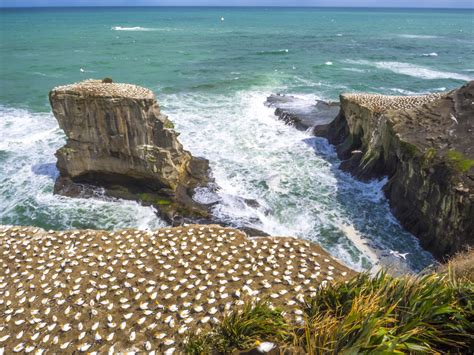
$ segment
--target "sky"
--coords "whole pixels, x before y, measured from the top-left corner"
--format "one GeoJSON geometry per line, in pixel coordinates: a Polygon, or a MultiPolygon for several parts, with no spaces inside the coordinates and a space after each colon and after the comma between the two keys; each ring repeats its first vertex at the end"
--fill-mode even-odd
{"type": "Polygon", "coordinates": [[[0,7],[19,7],[42,6],[322,6],[365,7],[416,7],[421,8],[425,7],[432,8],[474,8],[474,0],[0,0],[0,7]]]}

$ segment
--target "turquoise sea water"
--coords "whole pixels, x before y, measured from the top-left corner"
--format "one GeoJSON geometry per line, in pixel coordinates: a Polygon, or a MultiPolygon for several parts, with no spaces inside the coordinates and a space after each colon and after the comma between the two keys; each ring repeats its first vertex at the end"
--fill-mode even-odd
{"type": "MultiPolygon", "coordinates": [[[[97,199],[71,199],[52,195],[52,189],[56,175],[54,151],[64,143],[64,136],[50,112],[47,94],[54,86],[90,78],[112,77],[115,81],[135,83],[151,88],[156,94],[164,112],[173,120],[187,149],[210,160],[222,200],[215,212],[237,225],[253,223],[255,227],[276,235],[294,235],[316,241],[354,267],[368,267],[372,256],[354,242],[361,238],[386,265],[394,260],[389,250],[408,252],[406,267],[418,270],[432,261],[431,256],[421,250],[415,238],[403,230],[394,219],[380,190],[383,182],[361,183],[340,172],[334,150],[324,141],[283,125],[263,103],[269,94],[277,92],[297,95],[306,100],[318,98],[335,100],[343,91],[364,91],[405,95],[453,89],[474,77],[474,12],[467,10],[406,10],[259,8],[86,8],[82,9],[46,9],[0,10],[0,224],[36,225],[46,228],[151,228],[164,225],[151,209],[132,202],[97,199]],[[262,207],[253,208],[241,206],[234,195],[257,199],[262,207]]],[[[203,191],[197,198],[209,198],[203,191]]]]}

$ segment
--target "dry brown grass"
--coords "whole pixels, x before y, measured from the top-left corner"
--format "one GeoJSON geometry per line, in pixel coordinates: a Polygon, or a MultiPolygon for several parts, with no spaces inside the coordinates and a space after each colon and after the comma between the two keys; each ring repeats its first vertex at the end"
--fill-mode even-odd
{"type": "Polygon", "coordinates": [[[457,280],[462,281],[469,281],[474,282],[474,248],[469,248],[464,251],[457,254],[453,257],[446,263],[440,266],[439,271],[448,271],[449,268],[453,275],[457,280]]]}

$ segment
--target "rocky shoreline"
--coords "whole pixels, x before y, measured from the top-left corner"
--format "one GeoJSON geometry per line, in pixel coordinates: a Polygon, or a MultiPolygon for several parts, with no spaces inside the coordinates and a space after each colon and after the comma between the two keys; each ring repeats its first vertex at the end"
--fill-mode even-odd
{"type": "MultiPolygon", "coordinates": [[[[325,137],[336,147],[338,155],[342,162],[340,168],[363,180],[388,176],[389,180],[384,189],[394,214],[405,228],[419,238],[422,246],[440,260],[474,244],[474,147],[472,143],[474,138],[474,81],[448,93],[416,96],[389,96],[370,94],[344,94],[340,96],[341,108],[336,118],[330,123],[313,125],[312,130],[314,135],[325,137]]],[[[284,120],[290,115],[297,115],[293,110],[277,109],[275,114],[284,120]]]]}
{"type": "MultiPolygon", "coordinates": [[[[115,83],[109,77],[101,81],[91,79],[80,82],[55,88],[48,94],[53,113],[67,137],[66,145],[56,152],[59,175],[54,187],[54,193],[72,197],[95,197],[99,195],[122,199],[139,201],[143,205],[154,207],[161,218],[173,226],[192,223],[207,224],[217,223],[224,226],[235,227],[231,222],[217,218],[213,213],[214,206],[220,202],[216,192],[219,188],[213,179],[208,160],[202,157],[196,157],[182,147],[171,120],[161,112],[155,96],[151,90],[131,84],[115,83]],[[193,198],[198,187],[215,197],[215,201],[208,203],[202,203],[193,198]]],[[[251,225],[239,225],[238,228],[253,236],[266,236],[265,232],[256,229],[251,225]]],[[[234,196],[242,205],[259,206],[257,201],[234,196]]]]}
{"type": "MultiPolygon", "coordinates": [[[[310,320],[315,327],[324,318],[307,317],[323,293],[332,303],[332,284],[339,289],[352,284],[361,291],[372,281],[347,267],[316,244],[292,237],[250,237],[243,231],[203,222],[213,220],[211,206],[200,204],[192,199],[194,188],[212,185],[208,162],[184,150],[168,118],[161,114],[153,92],[137,86],[94,80],[56,88],[49,94],[53,112],[68,138],[66,146],[57,151],[59,175],[54,192],[70,196],[90,196],[100,187],[110,196],[136,200],[156,207],[167,222],[183,225],[150,231],[136,230],[105,231],[97,230],[47,231],[34,227],[0,226],[0,313],[5,321],[0,326],[0,353],[24,353],[50,351],[60,353],[130,352],[173,353],[186,348],[186,341],[200,334],[204,336],[249,303],[263,300],[285,320],[282,324],[300,327],[310,320]],[[202,223],[189,225],[187,219],[202,223]]],[[[317,102],[309,112],[303,108],[291,111],[293,97],[273,96],[267,102],[286,123],[326,138],[337,147],[341,168],[364,180],[388,174],[388,182],[384,189],[396,216],[406,228],[419,237],[423,246],[440,259],[473,244],[473,153],[474,81],[451,93],[409,97],[391,97],[367,94],[342,94],[340,105],[317,102]]],[[[398,280],[379,275],[374,279],[389,283],[407,282],[407,290],[412,287],[411,276],[398,280]]],[[[300,340],[299,351],[309,345],[300,340]]]]}
{"type": "Polygon", "coordinates": [[[244,232],[215,225],[189,225],[175,228],[165,228],[152,231],[126,230],[113,232],[92,230],[70,231],[46,231],[37,228],[0,226],[0,262],[2,266],[0,277],[0,313],[4,321],[0,328],[0,349],[6,353],[48,351],[62,353],[78,352],[141,351],[171,352],[181,345],[186,336],[208,330],[230,309],[235,310],[248,299],[269,299],[274,307],[283,306],[289,320],[295,322],[302,321],[304,298],[315,294],[319,287],[334,280],[346,280],[356,274],[315,244],[289,237],[271,237],[249,238],[244,232]]]}

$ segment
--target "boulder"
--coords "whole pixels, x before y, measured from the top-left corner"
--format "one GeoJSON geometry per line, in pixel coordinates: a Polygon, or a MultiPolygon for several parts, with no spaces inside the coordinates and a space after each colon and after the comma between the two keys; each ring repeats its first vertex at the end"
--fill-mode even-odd
{"type": "Polygon", "coordinates": [[[138,200],[157,207],[164,218],[171,222],[177,217],[207,217],[209,213],[208,207],[194,202],[191,197],[193,189],[199,186],[204,186],[210,182],[208,160],[200,158],[196,158],[186,151],[178,140],[172,122],[161,111],[152,90],[130,84],[114,83],[110,80],[87,80],[82,82],[54,88],[49,95],[52,110],[60,126],[67,136],[67,144],[56,152],[58,169],[61,174],[55,185],[55,193],[71,196],[90,195],[99,187],[104,188],[107,195],[120,198],[138,200]]]}
{"type": "Polygon", "coordinates": [[[330,123],[337,115],[339,110],[339,104],[334,102],[328,102],[286,95],[276,94],[272,94],[267,99],[265,103],[267,107],[275,108],[275,114],[277,117],[288,125],[292,125],[299,130],[307,131],[310,128],[330,123]]]}

